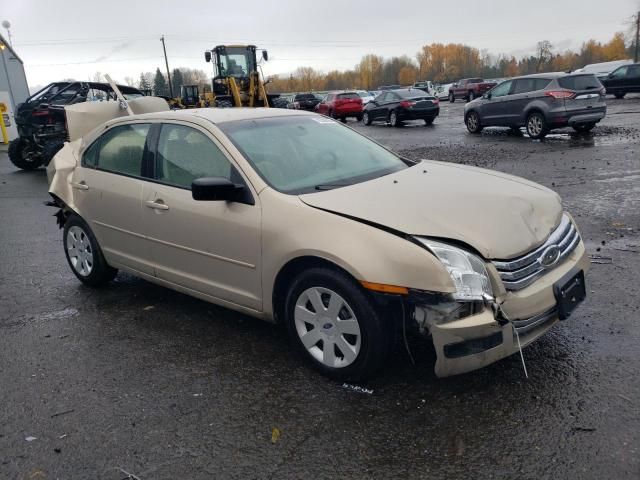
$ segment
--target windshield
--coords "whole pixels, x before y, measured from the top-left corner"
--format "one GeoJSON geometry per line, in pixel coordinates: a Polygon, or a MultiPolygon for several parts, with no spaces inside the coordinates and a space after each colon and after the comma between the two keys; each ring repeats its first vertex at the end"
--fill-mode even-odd
{"type": "Polygon", "coordinates": [[[404,98],[426,98],[427,96],[424,91],[417,88],[414,89],[398,90],[393,91],[397,94],[401,97],[404,98]]]}
{"type": "Polygon", "coordinates": [[[253,55],[251,51],[243,47],[237,48],[232,47],[219,51],[219,71],[220,76],[246,77],[251,72],[255,70],[255,66],[253,64],[253,55]]]}
{"type": "Polygon", "coordinates": [[[267,183],[278,191],[289,194],[299,194],[329,189],[361,182],[389,174],[409,167],[399,157],[363,136],[333,120],[318,116],[289,116],[283,117],[246,120],[217,124],[267,183]]]}
{"type": "Polygon", "coordinates": [[[357,91],[357,94],[362,98],[371,96],[371,94],[369,92],[365,91],[357,91]]]}

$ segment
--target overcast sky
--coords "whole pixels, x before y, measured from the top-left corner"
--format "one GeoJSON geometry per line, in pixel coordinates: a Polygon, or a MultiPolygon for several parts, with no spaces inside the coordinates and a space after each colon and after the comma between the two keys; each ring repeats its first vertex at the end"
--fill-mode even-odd
{"type": "Polygon", "coordinates": [[[448,1],[410,0],[340,0],[311,1],[307,0],[244,0],[239,2],[172,0],[111,0],[107,2],[86,0],[0,0],[0,20],[10,20],[14,48],[25,63],[27,77],[31,86],[41,85],[64,78],[88,79],[95,72],[109,73],[120,82],[127,76],[138,79],[141,72],[164,68],[160,35],[165,34],[170,68],[185,66],[210,71],[211,66],[204,61],[203,52],[218,44],[253,43],[269,50],[271,59],[264,67],[265,75],[289,73],[299,66],[310,66],[322,70],[352,68],[365,53],[375,53],[386,57],[405,54],[413,57],[422,45],[434,42],[460,42],[496,53],[507,53],[519,56],[533,51],[537,40],[548,39],[559,50],[578,48],[585,39],[608,40],[617,31],[629,31],[631,17],[640,7],[639,0],[540,0],[526,3],[519,0],[452,0],[448,1]]]}

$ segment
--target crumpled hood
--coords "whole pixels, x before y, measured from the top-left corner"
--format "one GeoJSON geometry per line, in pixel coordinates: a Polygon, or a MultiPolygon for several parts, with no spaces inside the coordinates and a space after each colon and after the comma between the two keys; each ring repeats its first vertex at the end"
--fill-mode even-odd
{"type": "Polygon", "coordinates": [[[472,246],[487,259],[510,259],[531,250],[544,242],[550,233],[560,222],[562,211],[559,195],[547,188],[520,178],[494,171],[442,162],[424,161],[418,165],[374,180],[328,191],[301,195],[301,200],[308,205],[370,222],[408,234],[457,240],[472,246]]]}

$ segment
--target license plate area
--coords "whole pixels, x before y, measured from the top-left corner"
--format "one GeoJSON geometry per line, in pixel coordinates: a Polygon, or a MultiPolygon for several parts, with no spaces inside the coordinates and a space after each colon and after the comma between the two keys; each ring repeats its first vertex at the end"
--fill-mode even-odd
{"type": "Polygon", "coordinates": [[[572,271],[555,284],[553,288],[557,304],[558,315],[560,320],[564,320],[570,316],[573,311],[586,297],[586,289],[585,285],[584,272],[581,270],[577,272],[572,271]]]}

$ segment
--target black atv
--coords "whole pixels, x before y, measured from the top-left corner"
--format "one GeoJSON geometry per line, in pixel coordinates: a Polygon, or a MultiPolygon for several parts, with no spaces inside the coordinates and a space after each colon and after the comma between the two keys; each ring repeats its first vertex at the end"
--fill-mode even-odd
{"type": "MultiPolygon", "coordinates": [[[[26,170],[31,170],[43,165],[47,165],[68,139],[64,108],[65,106],[88,101],[101,101],[116,100],[115,93],[109,84],[94,82],[56,82],[50,84],[33,95],[17,107],[15,118],[20,137],[10,142],[8,154],[11,161],[16,167],[26,170]]],[[[144,96],[142,92],[136,88],[117,85],[121,92],[128,99],[144,96]]]]}

